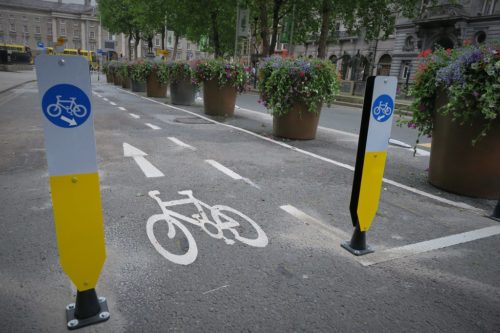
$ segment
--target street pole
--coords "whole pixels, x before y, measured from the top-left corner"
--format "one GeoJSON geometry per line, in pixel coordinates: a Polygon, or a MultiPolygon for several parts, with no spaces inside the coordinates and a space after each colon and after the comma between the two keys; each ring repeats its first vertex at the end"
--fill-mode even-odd
{"type": "Polygon", "coordinates": [[[292,57],[293,55],[293,47],[294,47],[293,43],[294,25],[295,9],[295,5],[294,3],[292,10],[292,20],[290,32],[289,41],[289,53],[292,57]]]}
{"type": "Polygon", "coordinates": [[[238,43],[239,17],[239,1],[237,1],[236,11],[236,15],[235,36],[234,55],[234,61],[236,62],[237,53],[238,47],[238,43]]]}

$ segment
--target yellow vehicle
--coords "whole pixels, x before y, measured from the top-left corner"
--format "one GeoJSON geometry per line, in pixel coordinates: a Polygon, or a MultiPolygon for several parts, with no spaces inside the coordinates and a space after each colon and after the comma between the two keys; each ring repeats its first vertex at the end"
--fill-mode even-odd
{"type": "Polygon", "coordinates": [[[96,52],[87,50],[77,49],[64,49],[63,53],[66,55],[77,55],[85,57],[89,62],[91,69],[96,70],[97,70],[99,66],[97,57],[96,52]]]}
{"type": "Polygon", "coordinates": [[[0,44],[0,52],[4,53],[8,59],[8,62],[13,63],[27,63],[32,64],[33,62],[31,50],[28,46],[17,44],[7,44],[3,43],[5,44],[0,44]]]}

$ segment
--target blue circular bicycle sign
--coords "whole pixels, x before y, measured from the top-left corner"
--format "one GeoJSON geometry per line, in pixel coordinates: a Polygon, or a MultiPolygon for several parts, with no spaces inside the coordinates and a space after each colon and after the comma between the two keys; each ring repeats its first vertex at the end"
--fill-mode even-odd
{"type": "Polygon", "coordinates": [[[373,104],[372,109],[372,114],[375,119],[379,122],[384,122],[388,120],[391,116],[394,110],[394,101],[389,95],[383,94],[378,97],[373,104]]]}
{"type": "Polygon", "coordinates": [[[87,95],[79,88],[70,84],[58,84],[47,90],[42,99],[42,110],[47,119],[57,126],[64,128],[71,128],[80,126],[89,118],[91,111],[91,104],[87,95]]]}

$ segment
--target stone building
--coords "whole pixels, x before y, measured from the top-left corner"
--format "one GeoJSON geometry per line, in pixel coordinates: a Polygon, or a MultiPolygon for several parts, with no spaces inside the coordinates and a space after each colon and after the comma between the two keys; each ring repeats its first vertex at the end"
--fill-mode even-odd
{"type": "MultiPolygon", "coordinates": [[[[401,16],[397,18],[395,32],[386,39],[367,41],[362,33],[358,35],[349,34],[340,21],[336,23],[336,28],[327,47],[327,56],[336,64],[343,80],[341,89],[345,93],[363,94],[364,88],[364,82],[369,75],[389,75],[398,77],[399,86],[404,89],[412,82],[417,68],[418,60],[417,56],[423,50],[439,45],[446,48],[461,46],[467,40],[473,43],[481,43],[491,41],[500,41],[500,0],[479,0],[439,1],[435,4],[428,0],[422,0],[420,6],[420,16],[415,19],[409,19],[401,16]]],[[[294,56],[316,57],[317,53],[317,45],[312,41],[303,45],[294,46],[294,56]]]]}
{"type": "MultiPolygon", "coordinates": [[[[90,0],[81,0],[81,4],[66,3],[61,0],[56,2],[39,0],[0,0],[0,43],[25,45],[30,47],[33,51],[37,51],[37,46],[40,42],[46,47],[52,47],[56,42],[58,37],[66,37],[65,48],[89,50],[94,51],[108,47],[113,46],[117,56],[128,58],[128,38],[123,34],[115,35],[106,30],[101,24],[97,12],[97,7],[93,6],[90,0]]],[[[177,59],[196,59],[209,56],[205,53],[200,51],[197,45],[181,37],[178,48],[177,59]]],[[[137,50],[137,57],[144,56],[147,52],[147,43],[140,41],[137,50]]],[[[171,51],[173,47],[173,32],[168,31],[164,45],[171,51]]],[[[161,35],[156,35],[153,41],[153,49],[161,49],[161,35]]]]}

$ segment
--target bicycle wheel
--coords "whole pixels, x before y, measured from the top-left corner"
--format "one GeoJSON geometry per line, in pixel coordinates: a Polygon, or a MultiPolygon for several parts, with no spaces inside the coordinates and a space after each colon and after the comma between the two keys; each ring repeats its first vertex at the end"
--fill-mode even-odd
{"type": "Polygon", "coordinates": [[[188,265],[194,262],[197,257],[198,251],[196,243],[193,237],[187,228],[180,222],[174,219],[168,219],[162,214],[152,215],[148,220],[146,227],[148,236],[155,249],[165,258],[177,264],[188,265]],[[176,236],[176,231],[174,227],[176,227],[183,233],[187,240],[188,244],[188,249],[186,253],[178,255],[170,252],[163,247],[158,241],[154,234],[154,227],[155,223],[162,220],[169,224],[168,236],[170,240],[176,236]]]}
{"type": "Polygon", "coordinates": [[[211,208],[211,214],[215,222],[221,226],[222,230],[229,230],[235,237],[235,239],[240,241],[248,245],[256,247],[265,247],[268,243],[268,239],[264,231],[260,227],[257,223],[244,214],[230,207],[221,205],[216,205],[211,208]],[[254,238],[248,238],[241,236],[236,228],[240,226],[240,222],[244,222],[244,221],[248,222],[258,235],[254,238]],[[235,218],[228,215],[235,215],[235,218]]]}
{"type": "Polygon", "coordinates": [[[58,117],[62,112],[62,110],[60,106],[56,104],[51,104],[47,107],[46,111],[49,116],[54,117],[58,117]]]}
{"type": "Polygon", "coordinates": [[[374,108],[374,112],[373,112],[375,116],[378,116],[381,112],[382,111],[381,106],[378,106],[374,108]]]}
{"type": "Polygon", "coordinates": [[[80,118],[85,116],[87,114],[87,110],[85,106],[78,104],[77,105],[76,104],[72,110],[73,115],[80,118]]]}

